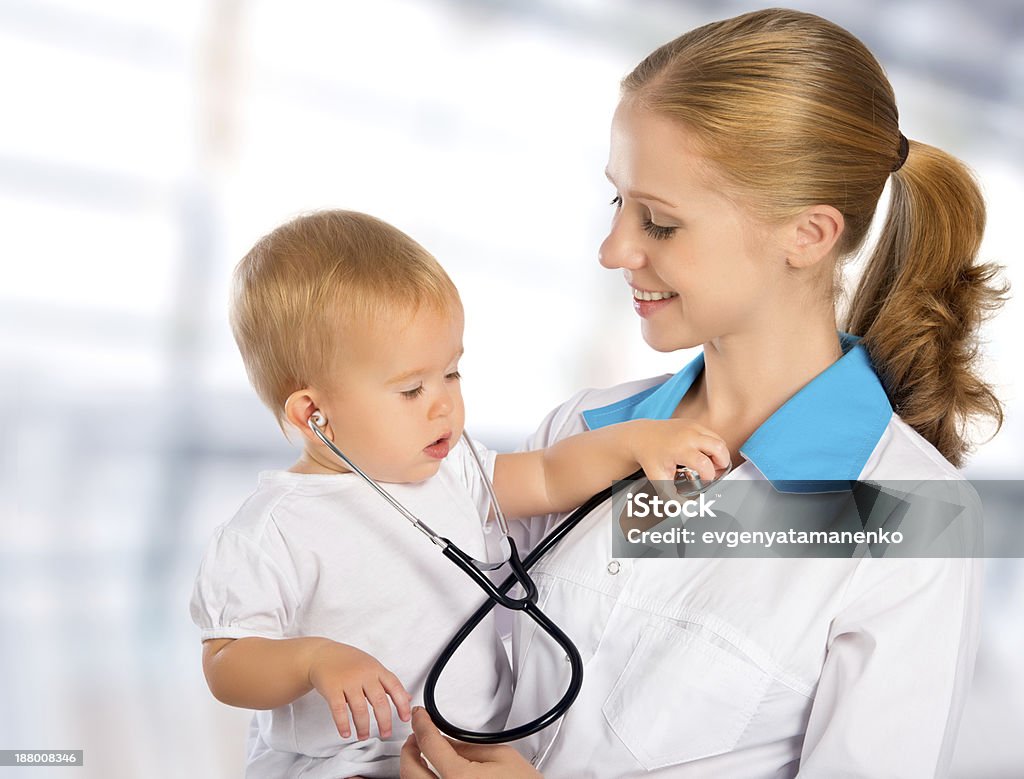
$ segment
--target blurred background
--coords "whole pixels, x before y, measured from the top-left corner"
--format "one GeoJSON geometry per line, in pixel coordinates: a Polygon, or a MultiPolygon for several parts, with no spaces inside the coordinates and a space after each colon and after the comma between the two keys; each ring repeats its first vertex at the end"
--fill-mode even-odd
{"type": "MultiPolygon", "coordinates": [[[[287,467],[296,455],[249,388],[225,318],[230,269],[261,234],[306,209],[341,206],[370,212],[408,231],[441,260],[462,292],[467,312],[464,384],[470,430],[493,447],[515,447],[549,409],[579,389],[676,370],[689,356],[655,354],[644,346],[620,276],[596,265],[613,193],[603,176],[609,123],[621,77],[654,47],[693,26],[760,7],[762,3],[580,0],[446,0],[335,2],[0,0],[0,324],[0,459],[0,749],[85,749],[85,777],[240,777],[248,713],[215,703],[201,678],[199,637],[187,614],[192,582],[205,542],[253,489],[258,470],[287,467]]],[[[982,256],[1002,262],[1018,291],[1024,288],[1019,211],[1024,202],[1024,6],[1017,0],[819,2],[792,3],[832,19],[860,36],[884,64],[896,89],[905,135],[951,150],[976,170],[989,201],[989,225],[982,256]]],[[[1020,560],[989,561],[983,641],[955,760],[956,777],[1024,777],[1024,567],[1020,560]]],[[[973,478],[1019,478],[1024,472],[1024,370],[1019,343],[1024,314],[1016,299],[986,328],[985,363],[1008,407],[999,437],[980,446],[967,469],[973,478]]]]}

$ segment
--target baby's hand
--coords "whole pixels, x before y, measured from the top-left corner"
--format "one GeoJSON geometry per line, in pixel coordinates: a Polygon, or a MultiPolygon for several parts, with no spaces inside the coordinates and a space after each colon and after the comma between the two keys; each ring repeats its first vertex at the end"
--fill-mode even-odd
{"type": "Polygon", "coordinates": [[[689,420],[681,419],[665,420],[639,420],[631,424],[630,446],[635,460],[643,469],[648,478],[654,481],[673,481],[676,476],[677,466],[686,466],[697,472],[703,482],[715,479],[716,472],[727,467],[731,461],[727,444],[722,438],[709,429],[689,420]]]}
{"type": "Polygon", "coordinates": [[[369,707],[372,707],[381,737],[388,738],[392,733],[392,717],[388,696],[393,700],[402,721],[409,721],[411,697],[397,677],[370,655],[352,646],[332,641],[317,649],[310,662],[309,681],[328,703],[339,733],[344,738],[350,738],[349,709],[352,715],[358,739],[363,741],[369,737],[369,707]]]}

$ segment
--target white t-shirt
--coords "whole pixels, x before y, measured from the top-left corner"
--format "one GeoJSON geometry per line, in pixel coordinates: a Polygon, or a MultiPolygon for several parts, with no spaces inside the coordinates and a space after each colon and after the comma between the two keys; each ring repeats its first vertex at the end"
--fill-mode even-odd
{"type": "MultiPolygon", "coordinates": [[[[455,631],[486,598],[475,584],[356,474],[315,475],[275,471],[260,473],[258,488],[229,522],[217,529],[199,570],[190,610],[204,640],[218,638],[323,636],[364,650],[396,674],[417,703],[422,703],[423,686],[429,667],[455,631]]],[[[411,729],[393,711],[393,736],[382,741],[372,716],[369,740],[341,739],[324,698],[314,690],[285,706],[256,712],[251,729],[246,777],[323,779],[361,775],[369,777],[398,776],[398,754],[411,729]]],[[[487,494],[467,446],[462,440],[452,450],[435,477],[416,484],[387,484],[385,488],[423,522],[479,560],[486,557],[482,519],[488,512],[487,494]]],[[[453,723],[474,729],[500,729],[509,706],[511,691],[509,666],[491,616],[482,622],[451,660],[436,690],[439,709],[453,723]]],[[[478,447],[488,471],[493,472],[494,454],[478,447]]]]}

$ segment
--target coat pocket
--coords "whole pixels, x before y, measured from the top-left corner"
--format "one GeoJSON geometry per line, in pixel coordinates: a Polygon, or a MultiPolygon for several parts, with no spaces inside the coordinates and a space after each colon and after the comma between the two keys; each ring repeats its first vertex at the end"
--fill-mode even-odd
{"type": "Polygon", "coordinates": [[[712,642],[693,629],[673,623],[658,621],[649,624],[602,707],[603,714],[613,731],[646,770],[652,770],[728,752],[736,746],[762,699],[771,680],[770,675],[736,653],[712,642]]]}

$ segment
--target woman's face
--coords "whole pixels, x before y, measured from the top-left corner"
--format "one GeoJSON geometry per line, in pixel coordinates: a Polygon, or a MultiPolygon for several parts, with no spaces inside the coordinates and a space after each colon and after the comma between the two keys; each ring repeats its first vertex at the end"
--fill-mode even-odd
{"type": "Polygon", "coordinates": [[[613,120],[607,174],[616,191],[611,229],[600,249],[600,262],[607,268],[622,268],[635,309],[641,318],[644,339],[652,348],[664,352],[690,347],[772,325],[771,315],[785,270],[785,258],[771,229],[757,221],[724,194],[711,174],[706,161],[697,154],[685,129],[678,123],[626,102],[620,103],[613,120]]]}

